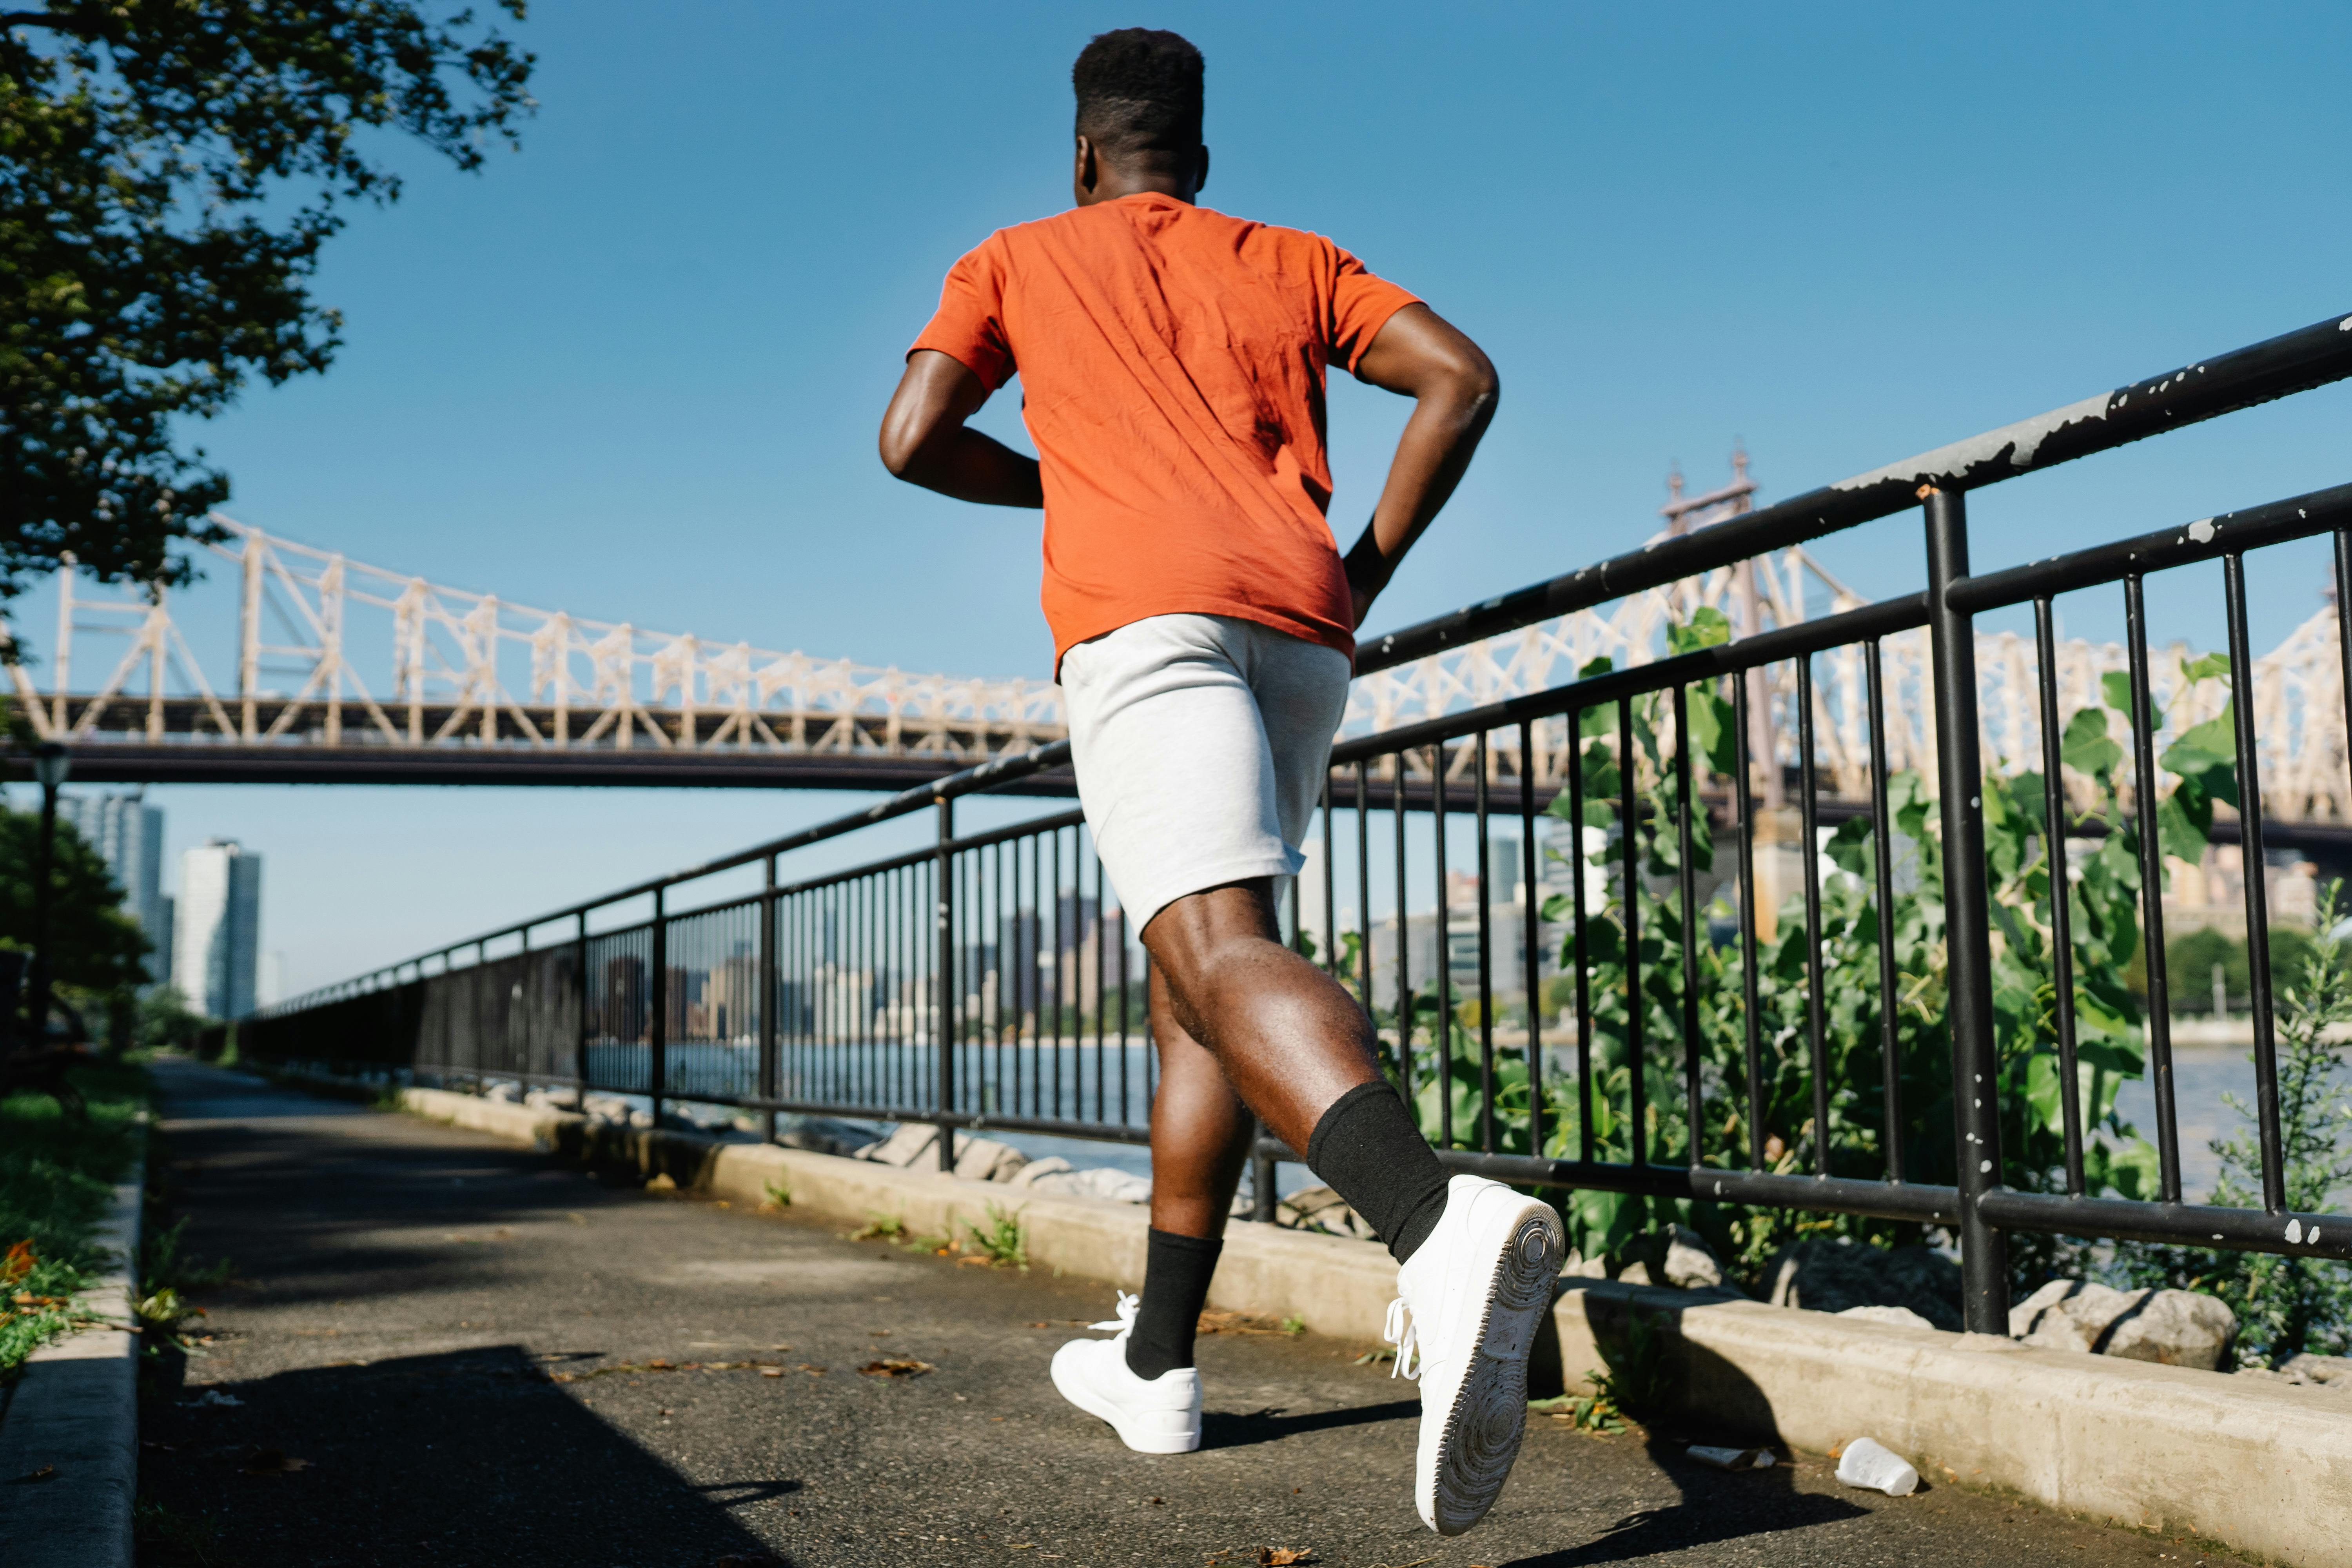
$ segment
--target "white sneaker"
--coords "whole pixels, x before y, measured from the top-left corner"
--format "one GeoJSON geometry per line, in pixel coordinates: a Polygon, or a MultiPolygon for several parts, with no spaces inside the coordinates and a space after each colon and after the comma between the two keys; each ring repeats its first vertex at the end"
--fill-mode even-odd
{"type": "Polygon", "coordinates": [[[1419,1378],[1423,1410],[1415,1469],[1415,1501],[1423,1522],[1442,1535],[1459,1535],[1478,1522],[1491,1508],[1510,1471],[1525,1433],[1528,1360],[1542,1315],[1551,1308],[1565,1247],[1562,1225],[1551,1207],[1490,1180],[1457,1174],[1449,1183],[1446,1208],[1436,1227],[1399,1271],[1399,1298],[1391,1304],[1385,1338],[1399,1348],[1391,1374],[1419,1378]]]}
{"type": "Polygon", "coordinates": [[[1147,1381],[1129,1369],[1125,1353],[1137,1312],[1138,1296],[1120,1292],[1115,1320],[1089,1325],[1096,1330],[1118,1330],[1112,1340],[1069,1341],[1058,1349],[1050,1363],[1054,1386],[1075,1406],[1108,1423],[1127,1447],[1141,1453],[1171,1454],[1196,1451],[1201,1438],[1202,1398],[1197,1368],[1177,1368],[1147,1381]]]}

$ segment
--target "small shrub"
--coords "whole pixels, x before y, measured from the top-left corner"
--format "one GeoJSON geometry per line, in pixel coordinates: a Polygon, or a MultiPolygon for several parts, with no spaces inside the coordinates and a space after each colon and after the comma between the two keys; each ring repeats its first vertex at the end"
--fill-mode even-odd
{"type": "MultiPolygon", "coordinates": [[[[2352,1089],[2343,1078],[2344,1050],[2334,1034],[2352,1018],[2352,952],[2333,942],[2305,943],[2299,970],[2278,996],[2276,1017],[2276,1080],[2286,1205],[2291,1212],[2336,1213],[2333,1197],[2352,1183],[2352,1089]]],[[[2237,1313],[2240,1326],[2235,1350],[2242,1367],[2277,1366],[2303,1352],[2342,1356],[2352,1350],[2352,1267],[2330,1258],[2125,1243],[2117,1245],[2111,1271],[2120,1285],[2184,1288],[2217,1295],[2237,1313]]],[[[2222,1169],[2210,1201],[2223,1206],[2259,1207],[2263,1170],[2254,1110],[2232,1094],[2224,1097],[2244,1123],[2235,1133],[2210,1143],[2222,1169]]],[[[2342,883],[2323,889],[2315,924],[2326,932],[2341,919],[2342,883]]]]}

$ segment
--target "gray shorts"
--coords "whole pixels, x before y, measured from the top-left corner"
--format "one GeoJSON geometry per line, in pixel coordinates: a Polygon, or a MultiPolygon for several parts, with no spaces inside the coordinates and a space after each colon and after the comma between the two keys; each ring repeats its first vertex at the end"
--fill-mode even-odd
{"type": "Polygon", "coordinates": [[[1334,735],[1344,712],[1352,669],[1346,655],[1251,621],[1217,615],[1168,615],[1145,618],[1067,650],[1061,668],[1078,793],[1101,859],[1134,932],[1179,897],[1249,878],[1295,876],[1304,864],[1300,848],[1323,791],[1334,735]]]}

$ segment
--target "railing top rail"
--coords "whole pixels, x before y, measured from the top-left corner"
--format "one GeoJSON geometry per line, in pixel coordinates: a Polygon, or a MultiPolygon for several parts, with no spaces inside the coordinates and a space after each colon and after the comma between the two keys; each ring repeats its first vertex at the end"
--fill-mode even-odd
{"type": "Polygon", "coordinates": [[[1954,582],[1946,593],[1950,608],[1973,614],[2042,596],[2116,582],[2127,576],[2187,565],[2352,526],[2352,483],[2211,517],[2077,552],[1954,582]]]}
{"type": "Polygon", "coordinates": [[[1393,667],[1883,518],[1916,504],[1922,485],[1955,491],[1976,489],[2352,376],[2352,316],[2336,318],[2139,382],[1812,490],[1700,531],[1652,543],[1604,562],[1360,643],[1355,670],[1362,675],[1393,667]]]}

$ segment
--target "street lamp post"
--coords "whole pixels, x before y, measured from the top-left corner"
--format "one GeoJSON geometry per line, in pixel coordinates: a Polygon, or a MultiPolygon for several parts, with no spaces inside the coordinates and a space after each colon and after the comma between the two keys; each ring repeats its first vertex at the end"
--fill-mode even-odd
{"type": "Polygon", "coordinates": [[[40,826],[36,847],[34,879],[34,946],[28,1008],[30,1044],[37,1048],[46,1042],[53,975],[51,957],[55,831],[58,793],[70,773],[70,757],[64,745],[50,741],[36,748],[34,771],[42,793],[40,826]]]}

